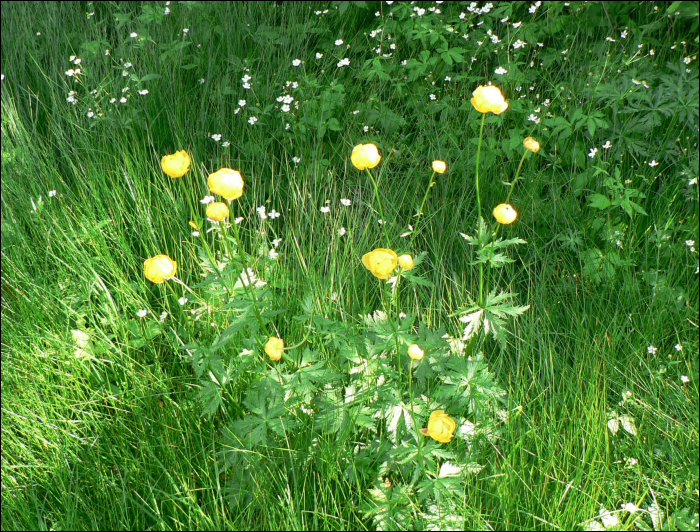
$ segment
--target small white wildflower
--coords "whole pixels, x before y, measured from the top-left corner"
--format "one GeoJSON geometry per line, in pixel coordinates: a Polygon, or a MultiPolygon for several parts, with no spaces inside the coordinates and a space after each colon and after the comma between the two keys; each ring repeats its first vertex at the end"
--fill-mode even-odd
{"type": "Polygon", "coordinates": [[[75,75],[76,71],[74,69],[70,69],[64,72],[66,76],[73,77],[75,75]]]}
{"type": "Polygon", "coordinates": [[[281,111],[285,113],[289,113],[291,109],[289,104],[283,104],[280,109],[281,111]]]}
{"type": "Polygon", "coordinates": [[[273,209],[268,213],[268,217],[271,219],[275,219],[278,218],[281,214],[277,211],[274,209],[273,209]]]}
{"type": "Polygon", "coordinates": [[[231,144],[231,142],[229,141],[225,141],[220,145],[224,148],[229,147],[231,144]]]}
{"type": "Polygon", "coordinates": [[[273,260],[277,259],[279,255],[277,251],[274,249],[270,249],[268,256],[271,260],[273,260]]]}
{"type": "Polygon", "coordinates": [[[698,185],[698,178],[696,177],[697,178],[693,178],[688,181],[688,186],[698,185]]]}
{"type": "Polygon", "coordinates": [[[430,100],[435,101],[437,99],[435,94],[430,94],[429,97],[430,100]]]}
{"type": "Polygon", "coordinates": [[[149,93],[148,89],[144,89],[137,92],[141,95],[147,95],[149,93]]]}
{"type": "Polygon", "coordinates": [[[170,12],[171,12],[169,7],[165,7],[164,10],[164,15],[166,15],[166,16],[170,14],[170,12]]]}
{"type": "Polygon", "coordinates": [[[258,118],[254,116],[252,116],[248,119],[248,123],[252,125],[254,125],[258,120],[258,118]]]}
{"type": "Polygon", "coordinates": [[[594,148],[591,149],[588,155],[590,158],[594,158],[596,155],[598,151],[598,149],[594,147],[594,148]]]}
{"type": "Polygon", "coordinates": [[[609,42],[615,42],[617,41],[613,38],[609,36],[604,39],[609,42]]]}
{"type": "Polygon", "coordinates": [[[324,54],[319,52],[317,52],[316,55],[316,59],[320,59],[322,58],[324,54]]]}
{"type": "Polygon", "coordinates": [[[130,35],[131,38],[137,38],[138,36],[139,35],[135,32],[132,32],[130,35]]]}
{"type": "Polygon", "coordinates": [[[124,63],[123,67],[126,69],[128,69],[132,67],[133,66],[132,63],[128,62],[127,62],[125,63],[124,63]]]}
{"type": "Polygon", "coordinates": [[[631,503],[626,503],[622,505],[622,509],[628,512],[628,513],[633,514],[640,510],[635,504],[630,502],[631,503]]]}
{"type": "Polygon", "coordinates": [[[529,121],[531,121],[537,124],[539,124],[541,119],[537,115],[533,114],[530,114],[527,119],[529,121]]]}
{"type": "Polygon", "coordinates": [[[87,114],[88,119],[89,118],[93,118],[95,115],[95,113],[91,110],[89,110],[87,114]]]}
{"type": "Polygon", "coordinates": [[[179,298],[178,301],[181,306],[183,306],[188,302],[188,298],[184,297],[179,298]]]}
{"type": "Polygon", "coordinates": [[[607,140],[602,146],[603,149],[608,149],[612,147],[611,141],[609,140],[607,140]]]}
{"type": "Polygon", "coordinates": [[[685,243],[688,247],[693,247],[695,245],[695,241],[693,240],[686,240],[685,243]]]}
{"type": "Polygon", "coordinates": [[[186,35],[189,33],[189,28],[183,28],[182,33],[186,35]]]}
{"type": "Polygon", "coordinates": [[[345,206],[350,206],[352,202],[351,201],[351,200],[346,198],[342,198],[340,201],[341,204],[345,206]]]}
{"type": "Polygon", "coordinates": [[[379,226],[380,225],[384,225],[386,222],[384,220],[380,219],[378,221],[379,226]]]}
{"type": "Polygon", "coordinates": [[[168,316],[169,315],[167,311],[163,311],[160,316],[159,321],[161,322],[165,321],[165,320],[168,316]]]}
{"type": "Polygon", "coordinates": [[[238,217],[234,219],[234,223],[237,225],[240,225],[244,219],[244,217],[238,217]]]}
{"type": "Polygon", "coordinates": [[[200,236],[200,232],[198,231],[193,231],[192,234],[193,237],[198,237],[200,236]]]}
{"type": "Polygon", "coordinates": [[[350,65],[350,61],[349,58],[345,58],[343,59],[337,63],[337,68],[341,68],[344,66],[348,66],[350,65]]]}
{"type": "Polygon", "coordinates": [[[57,191],[56,190],[52,190],[50,191],[49,191],[48,195],[51,199],[51,197],[55,197],[57,193],[57,191]]]}
{"type": "Polygon", "coordinates": [[[652,168],[658,165],[661,164],[654,160],[653,160],[647,164],[652,168]]]}
{"type": "Polygon", "coordinates": [[[140,318],[144,318],[148,313],[148,310],[146,309],[142,309],[137,312],[137,316],[140,318]]]}
{"type": "Polygon", "coordinates": [[[692,57],[685,57],[683,60],[683,61],[686,65],[691,63],[692,61],[692,57]]]}
{"type": "Polygon", "coordinates": [[[297,67],[301,65],[302,61],[299,59],[295,59],[292,61],[292,65],[295,67],[297,67]]]}
{"type": "Polygon", "coordinates": [[[238,101],[238,106],[242,108],[243,107],[247,104],[247,101],[243,99],[242,99],[238,101]]]}
{"type": "Polygon", "coordinates": [[[296,164],[299,164],[301,162],[301,158],[297,157],[292,157],[292,162],[296,164]]]}
{"type": "Polygon", "coordinates": [[[282,240],[283,239],[277,238],[272,241],[272,245],[275,247],[278,247],[282,240]]]}
{"type": "Polygon", "coordinates": [[[266,211],[266,207],[264,206],[259,206],[261,207],[257,207],[256,210],[262,220],[269,218],[268,217],[266,211]]]}
{"type": "Polygon", "coordinates": [[[220,134],[213,134],[209,136],[211,137],[210,138],[216,142],[217,142],[221,141],[222,137],[222,135],[220,134]]]}
{"type": "Polygon", "coordinates": [[[130,89],[130,87],[126,86],[128,87],[124,87],[121,91],[123,93],[125,93],[129,91],[130,89]]]}
{"type": "Polygon", "coordinates": [[[330,207],[326,206],[322,206],[321,208],[320,206],[320,212],[326,214],[330,212],[330,207]]]}
{"type": "Polygon", "coordinates": [[[507,73],[508,71],[504,68],[499,66],[495,71],[495,74],[500,75],[508,74],[507,73]]]}
{"type": "Polygon", "coordinates": [[[516,49],[522,48],[526,46],[527,44],[527,43],[519,39],[513,44],[513,48],[516,49]]]}
{"type": "Polygon", "coordinates": [[[628,33],[629,33],[627,29],[625,29],[625,30],[621,32],[620,36],[622,39],[626,39],[628,37],[628,33]]]}
{"type": "Polygon", "coordinates": [[[198,81],[200,85],[205,83],[207,81],[203,78],[200,78],[198,81]]]}
{"type": "Polygon", "coordinates": [[[338,235],[342,237],[342,236],[346,235],[346,231],[345,227],[341,227],[338,231],[338,235]]]}
{"type": "Polygon", "coordinates": [[[127,103],[127,101],[128,101],[126,97],[121,97],[119,101],[123,104],[127,103]]]}
{"type": "Polygon", "coordinates": [[[514,24],[513,22],[512,27],[516,29],[521,27],[522,26],[522,22],[520,21],[515,23],[514,24]]]}
{"type": "Polygon", "coordinates": [[[363,128],[364,133],[365,132],[368,132],[369,130],[369,126],[365,125],[363,128]]]}
{"type": "Polygon", "coordinates": [[[631,80],[633,84],[637,85],[641,85],[641,82],[634,78],[631,80]]]}
{"type": "Polygon", "coordinates": [[[688,376],[684,375],[683,374],[680,378],[682,383],[685,383],[683,384],[690,382],[690,380],[688,376]]]}
{"type": "Polygon", "coordinates": [[[453,79],[449,76],[446,76],[444,80],[444,81],[449,82],[453,79]]]}
{"type": "Polygon", "coordinates": [[[674,347],[676,351],[681,352],[683,350],[683,346],[681,344],[677,343],[674,347]]]}
{"type": "Polygon", "coordinates": [[[650,49],[649,51],[649,55],[652,56],[656,55],[655,54],[655,50],[654,49],[650,49]]]}
{"type": "Polygon", "coordinates": [[[211,203],[215,201],[215,197],[213,196],[207,195],[199,202],[202,204],[207,204],[211,203]]]}
{"type": "Polygon", "coordinates": [[[337,39],[334,44],[337,46],[339,46],[345,43],[344,42],[342,39],[337,39]]]}
{"type": "Polygon", "coordinates": [[[658,348],[654,346],[648,346],[647,349],[647,353],[652,355],[656,355],[658,348]]]}

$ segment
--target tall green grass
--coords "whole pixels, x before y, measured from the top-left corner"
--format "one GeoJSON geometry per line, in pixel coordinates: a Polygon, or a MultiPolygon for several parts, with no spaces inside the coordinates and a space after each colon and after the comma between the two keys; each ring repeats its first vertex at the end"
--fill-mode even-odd
{"type": "MultiPolygon", "coordinates": [[[[690,3],[586,3],[545,3],[534,16],[520,3],[500,3],[509,24],[492,25],[504,41],[518,19],[526,26],[535,64],[509,62],[510,77],[491,74],[514,50],[480,55],[475,36],[463,40],[464,62],[433,64],[409,82],[384,65],[387,76],[360,78],[378,42],[367,35],[380,24],[393,25],[387,3],[173,3],[167,16],[138,17],[165,8],[149,2],[103,3],[15,2],[2,6],[2,465],[3,529],[373,529],[378,525],[365,514],[369,486],[353,482],[355,440],[348,433],[320,437],[310,423],[301,427],[292,444],[253,450],[254,474],[245,483],[226,465],[234,453],[224,427],[243,410],[234,400],[212,417],[200,416],[199,382],[181,346],[192,314],[143,278],[143,260],[163,252],[177,260],[182,280],[192,286],[200,280],[186,194],[199,208],[208,173],[225,166],[242,169],[248,186],[236,209],[251,222],[243,233],[247,249],[261,250],[271,238],[282,238],[279,259],[265,271],[280,306],[295,314],[309,294],[317,312],[354,324],[381,305],[380,292],[359,259],[382,240],[371,183],[349,163],[353,145],[372,139],[385,154],[379,179],[381,202],[398,235],[411,222],[428,182],[432,159],[446,159],[451,169],[433,187],[414,247],[428,252],[421,273],[436,286],[403,293],[405,311],[419,312],[426,323],[460,337],[463,326],[452,317],[478,290],[473,252],[458,233],[472,233],[476,224],[473,173],[477,134],[469,100],[472,90],[490,79],[506,87],[514,118],[505,128],[487,122],[482,186],[484,206],[501,202],[520,158],[509,156],[527,133],[542,139],[545,153],[528,158],[513,196],[521,217],[509,234],[527,240],[513,255],[517,262],[494,273],[493,283],[518,293],[531,309],[513,324],[505,351],[489,339],[484,344],[485,361],[506,393],[510,419],[482,457],[484,466],[461,496],[458,526],[470,529],[567,529],[588,527],[592,518],[631,502],[644,510],[633,514],[619,510],[620,529],[698,529],[698,254],[698,203],[697,22],[690,3]],[[101,122],[88,119],[82,106],[65,101],[76,82],[65,75],[71,54],[84,58],[86,93],[94,88],[118,97],[125,82],[131,86],[131,100],[101,122]],[[591,168],[604,159],[642,192],[643,216],[591,207],[591,194],[613,195],[612,186],[591,168]],[[564,138],[554,126],[526,121],[527,102],[538,92],[552,103],[540,113],[571,118],[576,108],[606,120],[592,135],[587,123],[564,138]],[[291,79],[302,86],[300,122],[324,125],[287,135],[278,112],[267,109],[291,79]],[[183,180],[171,180],[160,171],[160,157],[183,148],[193,156],[192,170],[183,180]],[[132,332],[146,327],[135,313],[150,308],[149,321],[165,309],[164,334],[142,344],[132,332]],[[137,85],[150,91],[142,97],[116,66],[121,60],[133,62],[139,77],[152,73],[161,77],[137,85]],[[96,359],[76,356],[72,330],[90,330],[96,359]],[[634,419],[636,434],[608,429],[612,411],[634,419]],[[348,44],[353,76],[336,67],[337,38],[348,44]],[[263,204],[284,216],[264,226],[254,210],[263,204]],[[654,97],[635,96],[632,78],[650,82],[654,97]],[[438,108],[427,97],[448,74],[456,79],[441,88],[438,108]],[[253,90],[240,89],[245,67],[253,78],[253,90]],[[227,149],[207,136],[217,132],[232,143],[227,149]],[[665,524],[652,520],[653,505],[664,514],[665,524]],[[610,153],[600,147],[607,138],[616,139],[610,153]],[[130,32],[149,36],[142,44],[130,32]],[[319,211],[330,199],[331,214],[319,211]],[[235,115],[239,98],[248,103],[235,115]]],[[[410,25],[426,42],[409,40],[409,22],[391,31],[410,59],[423,61],[417,41],[435,57],[437,46],[417,17],[410,25]]],[[[304,325],[291,321],[280,326],[285,338],[302,338],[304,325]]],[[[435,35],[451,34],[433,12],[424,19],[435,35]]],[[[469,4],[424,4],[455,16],[469,4]]]]}

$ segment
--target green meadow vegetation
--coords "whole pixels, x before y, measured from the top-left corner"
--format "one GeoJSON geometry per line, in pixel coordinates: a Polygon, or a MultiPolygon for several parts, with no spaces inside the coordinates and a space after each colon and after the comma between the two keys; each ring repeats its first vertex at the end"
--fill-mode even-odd
{"type": "Polygon", "coordinates": [[[698,297],[698,2],[128,2],[2,2],[2,530],[189,530],[200,529],[459,530],[699,530],[698,297]]]}

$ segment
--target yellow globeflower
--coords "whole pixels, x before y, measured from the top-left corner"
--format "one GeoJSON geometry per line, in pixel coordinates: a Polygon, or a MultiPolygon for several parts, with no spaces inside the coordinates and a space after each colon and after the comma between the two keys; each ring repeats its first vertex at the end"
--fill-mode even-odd
{"type": "Polygon", "coordinates": [[[377,166],[381,160],[381,156],[376,145],[369,143],[367,144],[359,144],[354,147],[351,157],[352,164],[359,170],[364,170],[367,168],[373,168],[377,166]]]}
{"type": "Polygon", "coordinates": [[[243,195],[244,181],[239,171],[228,168],[223,168],[209,175],[208,182],[208,186],[210,191],[223,197],[229,201],[240,198],[243,195]]]}
{"type": "Polygon", "coordinates": [[[494,216],[498,222],[505,225],[513,223],[517,217],[517,213],[513,207],[509,204],[500,204],[494,208],[493,213],[494,216]]]}
{"type": "Polygon", "coordinates": [[[163,172],[170,176],[172,178],[179,178],[186,174],[189,171],[191,160],[187,152],[183,150],[177,152],[174,154],[164,156],[161,161],[161,165],[163,172]]]}
{"type": "Polygon", "coordinates": [[[509,106],[500,89],[495,86],[479,86],[473,93],[473,97],[470,101],[477,111],[484,113],[492,112],[495,114],[500,114],[507,110],[509,106]]]}
{"type": "Polygon", "coordinates": [[[144,274],[147,279],[156,284],[160,284],[176,275],[177,271],[177,263],[171,259],[166,255],[157,255],[144,261],[144,274]]]}
{"type": "Polygon", "coordinates": [[[401,268],[405,270],[411,270],[414,266],[413,257],[409,254],[403,254],[398,257],[398,263],[401,268]]]}
{"type": "Polygon", "coordinates": [[[532,137],[528,137],[524,139],[523,144],[526,149],[536,154],[539,150],[540,152],[541,147],[540,143],[532,137]]]}
{"type": "Polygon", "coordinates": [[[436,410],[431,415],[428,422],[428,428],[421,428],[420,430],[422,434],[432,437],[435,440],[442,443],[448,443],[452,440],[456,426],[455,420],[442,410],[436,410]]]}
{"type": "Polygon", "coordinates": [[[432,162],[432,168],[434,172],[442,174],[446,172],[447,168],[447,165],[445,161],[440,160],[436,160],[432,162]]]}
{"type": "Polygon", "coordinates": [[[380,279],[387,279],[397,266],[398,264],[398,256],[392,249],[378,248],[362,256],[362,264],[376,277],[380,279]]]}
{"type": "Polygon", "coordinates": [[[274,337],[269,337],[269,339],[265,346],[265,351],[266,353],[272,361],[279,361],[282,357],[283,352],[284,348],[284,340],[280,338],[274,337]]]}
{"type": "Polygon", "coordinates": [[[424,350],[417,344],[411,344],[408,349],[408,354],[411,359],[416,360],[422,360],[425,354],[424,350]]]}
{"type": "Polygon", "coordinates": [[[215,202],[207,205],[206,210],[206,214],[208,218],[215,221],[220,222],[229,217],[229,209],[226,203],[220,202],[215,202]]]}

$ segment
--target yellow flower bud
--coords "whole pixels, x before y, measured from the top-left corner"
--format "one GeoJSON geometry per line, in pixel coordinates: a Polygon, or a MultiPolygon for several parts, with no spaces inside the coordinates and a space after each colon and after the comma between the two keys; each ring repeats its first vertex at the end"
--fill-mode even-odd
{"type": "Polygon", "coordinates": [[[448,443],[452,440],[456,426],[455,420],[442,410],[437,410],[432,413],[428,422],[428,428],[421,428],[420,430],[422,434],[432,437],[435,440],[442,443],[448,443]]]}
{"type": "Polygon", "coordinates": [[[166,255],[157,255],[144,261],[144,274],[147,279],[156,284],[160,284],[176,275],[177,271],[177,263],[171,259],[166,255]]]}
{"type": "Polygon", "coordinates": [[[498,222],[505,225],[513,223],[517,217],[517,213],[513,207],[509,204],[500,204],[494,208],[493,213],[494,216],[498,222]]]}
{"type": "Polygon", "coordinates": [[[188,222],[191,227],[196,230],[199,230],[199,228],[197,224],[192,220],[188,222]]]}
{"type": "Polygon", "coordinates": [[[229,209],[226,203],[220,202],[215,202],[207,205],[206,210],[206,214],[208,218],[215,221],[220,222],[229,217],[229,209]]]}
{"type": "Polygon", "coordinates": [[[432,168],[434,172],[442,174],[446,172],[447,168],[447,165],[445,161],[440,160],[436,160],[432,162],[432,168]]]}
{"type": "Polygon", "coordinates": [[[210,191],[223,197],[229,201],[240,198],[243,195],[244,181],[239,171],[228,168],[223,168],[209,175],[208,182],[208,186],[210,191]]]}
{"type": "Polygon", "coordinates": [[[540,152],[541,147],[540,143],[532,137],[528,137],[524,139],[523,144],[526,149],[536,154],[539,150],[540,152]]]}
{"type": "Polygon", "coordinates": [[[170,176],[172,178],[179,178],[185,175],[189,171],[191,160],[187,152],[183,150],[177,152],[174,154],[164,156],[161,161],[161,165],[163,172],[170,176]]]}
{"type": "Polygon", "coordinates": [[[359,170],[364,170],[367,168],[373,168],[377,166],[381,160],[381,156],[376,145],[369,143],[367,144],[359,144],[354,147],[351,157],[352,164],[359,170]]]}
{"type": "Polygon", "coordinates": [[[403,254],[398,257],[398,263],[401,268],[405,270],[411,270],[414,266],[413,257],[409,254],[403,254]]]}
{"type": "Polygon", "coordinates": [[[416,360],[422,360],[425,354],[424,350],[420,348],[419,344],[411,344],[408,349],[408,354],[411,359],[416,360]]]}
{"type": "Polygon", "coordinates": [[[492,112],[495,114],[500,114],[507,110],[509,105],[498,87],[494,86],[479,86],[473,93],[473,97],[470,101],[476,110],[482,113],[492,112]]]}
{"type": "Polygon", "coordinates": [[[380,279],[387,279],[397,266],[398,264],[398,258],[396,253],[392,249],[378,248],[362,256],[362,264],[376,277],[380,279]]]}
{"type": "Polygon", "coordinates": [[[279,361],[282,357],[283,352],[284,348],[284,340],[280,338],[274,337],[269,337],[269,339],[265,346],[265,351],[266,353],[272,361],[279,361]]]}

